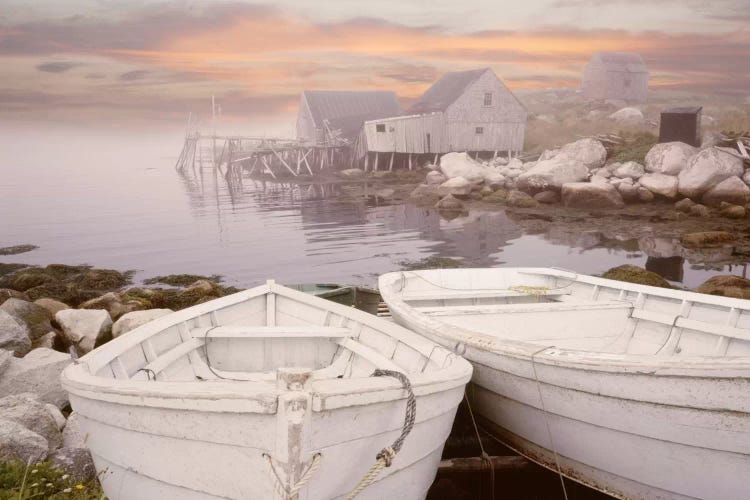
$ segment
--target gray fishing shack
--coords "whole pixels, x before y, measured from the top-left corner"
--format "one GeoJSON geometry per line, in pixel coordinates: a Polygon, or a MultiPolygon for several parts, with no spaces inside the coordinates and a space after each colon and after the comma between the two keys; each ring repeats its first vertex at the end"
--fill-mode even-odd
{"type": "Polygon", "coordinates": [[[584,69],[582,87],[584,97],[595,100],[619,100],[631,103],[645,102],[647,98],[649,74],[647,67],[639,54],[624,52],[599,52],[594,54],[584,69]]]}
{"type": "Polygon", "coordinates": [[[382,118],[401,114],[401,107],[394,92],[390,91],[304,91],[301,96],[296,126],[298,139],[315,146],[330,146],[348,144],[357,134],[366,120],[382,118]]]}

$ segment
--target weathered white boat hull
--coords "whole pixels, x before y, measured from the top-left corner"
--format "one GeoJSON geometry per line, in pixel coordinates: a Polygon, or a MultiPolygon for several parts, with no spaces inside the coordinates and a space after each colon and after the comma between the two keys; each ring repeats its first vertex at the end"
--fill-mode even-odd
{"type": "Polygon", "coordinates": [[[401,301],[389,286],[401,277],[381,280],[381,292],[396,321],[447,347],[454,348],[475,366],[469,394],[474,410],[497,438],[527,457],[568,477],[615,496],[626,498],[703,498],[744,499],[750,496],[750,385],[746,358],[686,360],[581,352],[477,336],[476,341],[470,338],[470,333],[423,314],[401,301]]]}
{"type": "MultiPolygon", "coordinates": [[[[241,426],[244,419],[247,428],[243,435],[235,434],[235,443],[229,443],[224,428],[202,434],[195,429],[203,426],[204,415],[194,412],[175,412],[171,436],[151,426],[152,412],[141,408],[114,404],[106,408],[73,397],[72,403],[80,415],[80,422],[101,477],[102,487],[110,499],[223,498],[275,498],[275,480],[263,453],[272,453],[275,415],[268,415],[265,423],[251,414],[232,416],[237,425],[241,426]],[[192,434],[192,440],[181,437],[192,434]]],[[[377,409],[361,407],[358,413],[373,411],[383,418],[380,425],[367,429],[367,436],[351,440],[345,420],[357,424],[358,415],[347,415],[347,409],[335,410],[312,416],[311,433],[317,436],[311,450],[323,453],[320,467],[309,483],[306,493],[308,499],[344,497],[374,463],[376,452],[399,435],[403,421],[404,403],[386,403],[377,409]],[[352,462],[352,457],[361,457],[360,461],[352,462]]],[[[448,394],[418,398],[421,412],[405,446],[389,468],[361,494],[359,498],[424,498],[434,478],[445,440],[450,432],[456,409],[463,395],[462,388],[448,394]]],[[[214,425],[221,427],[221,417],[214,416],[214,425]]],[[[162,415],[161,420],[171,420],[168,415],[162,415]]]]}
{"type": "Polygon", "coordinates": [[[346,498],[375,463],[378,452],[391,445],[404,432],[409,397],[413,394],[417,406],[414,424],[392,462],[357,498],[424,498],[436,474],[438,464],[472,367],[464,360],[402,327],[357,310],[270,283],[264,286],[165,316],[91,352],[63,373],[62,379],[96,465],[105,494],[112,500],[187,499],[287,499],[309,500],[346,498]],[[409,390],[393,373],[407,378],[409,390]],[[384,376],[372,376],[374,370],[386,371],[384,376]],[[304,368],[287,367],[291,360],[304,368]]]}

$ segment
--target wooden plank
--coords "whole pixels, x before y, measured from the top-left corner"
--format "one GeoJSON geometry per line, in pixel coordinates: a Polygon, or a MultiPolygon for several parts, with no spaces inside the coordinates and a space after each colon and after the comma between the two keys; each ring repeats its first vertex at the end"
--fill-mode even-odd
{"type": "Polygon", "coordinates": [[[192,351],[201,347],[205,344],[203,338],[194,338],[179,344],[170,350],[165,352],[154,361],[146,365],[143,369],[152,371],[157,375],[160,373],[173,363],[192,351]]]}
{"type": "Polygon", "coordinates": [[[533,293],[528,293],[521,291],[509,289],[499,289],[497,290],[452,290],[413,292],[403,294],[402,299],[407,301],[446,300],[459,299],[492,298],[520,297],[537,296],[550,296],[571,295],[571,290],[540,290],[533,293]]]}
{"type": "Polygon", "coordinates": [[[280,154],[272,147],[271,146],[271,150],[273,153],[281,162],[293,176],[298,176],[295,172],[288,164],[280,154]]]}
{"type": "Polygon", "coordinates": [[[373,349],[357,341],[350,338],[345,338],[338,341],[338,344],[360,356],[380,369],[384,369],[402,372],[405,371],[392,361],[373,349]]]}
{"type": "Polygon", "coordinates": [[[352,331],[348,328],[313,326],[254,326],[228,325],[211,328],[199,328],[191,330],[190,334],[194,338],[206,338],[210,339],[223,338],[256,338],[260,339],[275,338],[343,338],[352,336],[352,331]]]}
{"type": "Polygon", "coordinates": [[[443,460],[439,463],[438,474],[444,475],[462,473],[468,473],[487,472],[491,465],[491,469],[497,473],[506,472],[517,472],[533,468],[534,464],[522,456],[514,455],[508,456],[492,456],[487,459],[480,457],[456,458],[443,460]]]}
{"type": "Polygon", "coordinates": [[[750,340],[750,330],[724,325],[719,325],[681,317],[677,317],[673,315],[640,309],[634,309],[632,317],[639,319],[670,325],[674,325],[680,328],[700,331],[717,335],[730,337],[743,340],[750,340]]]}
{"type": "Polygon", "coordinates": [[[487,304],[448,306],[433,306],[423,307],[415,306],[414,309],[422,313],[434,316],[469,314],[473,315],[480,314],[529,312],[556,312],[568,310],[575,310],[618,309],[628,309],[632,307],[629,303],[618,301],[604,301],[554,302],[517,303],[487,304]]]}
{"type": "Polygon", "coordinates": [[[737,143],[740,152],[742,156],[746,159],[750,159],[750,155],[748,155],[748,153],[742,141],[738,140],[737,143]]]}

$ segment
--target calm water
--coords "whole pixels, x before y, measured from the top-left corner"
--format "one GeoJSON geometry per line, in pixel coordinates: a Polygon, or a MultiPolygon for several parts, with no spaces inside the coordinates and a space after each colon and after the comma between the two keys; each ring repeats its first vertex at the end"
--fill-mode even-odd
{"type": "Polygon", "coordinates": [[[479,266],[558,266],[584,273],[599,273],[624,262],[658,269],[671,280],[692,287],[719,272],[741,274],[741,268],[707,271],[670,256],[669,243],[658,240],[643,243],[609,240],[594,232],[569,236],[554,230],[544,234],[529,235],[502,213],[472,212],[466,217],[445,221],[436,211],[408,205],[378,206],[371,203],[341,201],[338,186],[294,186],[245,180],[241,188],[231,189],[209,169],[182,178],[172,168],[182,143],[179,135],[139,136],[93,132],[80,133],[25,130],[4,135],[0,142],[0,247],[30,242],[41,248],[22,255],[0,257],[3,262],[89,264],[101,267],[138,270],[137,279],[172,273],[222,274],[228,283],[246,287],[270,278],[289,283],[316,282],[341,282],[373,285],[378,274],[400,268],[399,262],[436,255],[462,258],[469,264],[479,266]]]}

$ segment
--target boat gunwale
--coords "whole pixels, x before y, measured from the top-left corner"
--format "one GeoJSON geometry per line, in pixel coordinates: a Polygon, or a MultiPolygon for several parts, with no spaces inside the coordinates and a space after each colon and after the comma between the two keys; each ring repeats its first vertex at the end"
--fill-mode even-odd
{"type": "MultiPolygon", "coordinates": [[[[62,371],[61,380],[65,389],[82,397],[97,399],[97,394],[159,400],[179,400],[192,399],[206,402],[222,400],[244,400],[254,398],[262,402],[273,401],[275,413],[275,402],[279,395],[287,391],[277,389],[276,381],[228,381],[222,380],[200,381],[153,381],[111,378],[95,375],[98,371],[124,352],[138,345],[162,331],[204,314],[271,293],[287,297],[335,313],[379,331],[417,351],[429,361],[434,354],[443,352],[445,366],[422,372],[409,372],[404,368],[416,395],[429,394],[465,384],[470,380],[473,368],[469,362],[439,344],[401,326],[365,312],[279,285],[271,281],[257,287],[165,315],[141,326],[87,354],[62,371]]],[[[332,407],[353,406],[369,404],[367,394],[379,394],[378,402],[406,398],[406,393],[396,379],[369,376],[343,379],[334,378],[313,380],[309,389],[317,406],[332,409],[323,399],[350,394],[363,396],[350,403],[343,402],[332,407]],[[332,381],[337,382],[334,387],[330,387],[332,381]]]]}
{"type": "MultiPolygon", "coordinates": [[[[504,339],[439,321],[411,306],[402,299],[401,291],[394,291],[393,285],[410,274],[419,276],[420,273],[450,271],[454,270],[437,269],[420,271],[402,271],[383,274],[379,278],[379,290],[394,317],[407,316],[441,338],[479,350],[521,359],[533,358],[534,362],[558,366],[578,367],[607,372],[641,373],[651,375],[720,378],[750,377],[750,356],[688,356],[677,358],[660,357],[655,355],[620,354],[547,346],[511,339],[504,339]]],[[[569,277],[569,273],[576,274],[575,280],[596,285],[622,289],[652,295],[680,299],[686,294],[691,302],[700,302],[723,307],[733,307],[750,311],[750,300],[720,298],[693,292],[685,292],[588,276],[569,271],[544,268],[495,268],[500,269],[511,269],[519,273],[544,275],[558,277],[569,277]]],[[[476,271],[482,268],[461,268],[454,271],[476,271]]]]}

